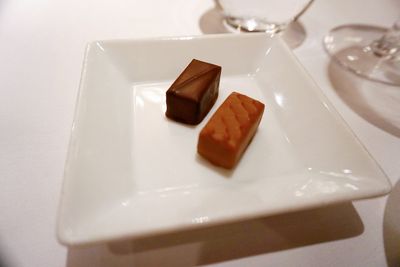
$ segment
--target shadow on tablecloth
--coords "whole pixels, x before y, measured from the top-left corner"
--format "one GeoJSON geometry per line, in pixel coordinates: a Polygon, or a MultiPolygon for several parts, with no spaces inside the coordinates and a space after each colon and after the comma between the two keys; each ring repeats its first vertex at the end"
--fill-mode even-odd
{"type": "Polygon", "coordinates": [[[114,266],[191,266],[215,263],[301,247],[353,237],[359,235],[364,231],[364,227],[358,214],[351,203],[345,203],[326,207],[257,219],[250,220],[195,230],[184,231],[172,234],[168,234],[152,237],[118,242],[106,245],[101,245],[82,248],[70,248],[68,252],[66,267],[99,266],[97,267],[114,266]]]}
{"type": "Polygon", "coordinates": [[[396,267],[400,266],[400,178],[393,188],[387,200],[385,209],[384,218],[383,229],[385,252],[388,267],[396,267]]]}
{"type": "Polygon", "coordinates": [[[340,98],[356,113],[361,117],[370,123],[393,136],[400,137],[400,92],[399,87],[386,85],[376,82],[372,82],[360,77],[345,69],[335,62],[332,59],[328,66],[328,76],[333,87],[340,98]]]}
{"type": "MultiPolygon", "coordinates": [[[[331,61],[328,67],[328,73],[331,83],[339,97],[356,113],[361,117],[373,125],[394,136],[400,138],[400,91],[398,86],[391,86],[369,81],[356,75],[340,66],[336,62],[331,61]]],[[[389,267],[396,267],[400,266],[400,181],[397,181],[390,194],[387,200],[385,209],[383,227],[383,235],[387,263],[389,267]]]]}

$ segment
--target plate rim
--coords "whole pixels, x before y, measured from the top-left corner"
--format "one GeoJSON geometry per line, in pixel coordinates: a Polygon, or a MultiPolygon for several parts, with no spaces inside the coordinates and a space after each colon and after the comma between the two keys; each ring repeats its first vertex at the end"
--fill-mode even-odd
{"type": "Polygon", "coordinates": [[[154,235],[166,233],[179,230],[187,230],[199,228],[200,224],[191,224],[185,223],[184,226],[162,228],[158,231],[150,230],[149,233],[130,233],[122,234],[114,237],[102,237],[89,240],[78,241],[69,239],[65,232],[62,221],[63,219],[63,211],[65,208],[65,194],[68,169],[70,168],[71,162],[71,154],[74,150],[74,140],[76,140],[76,134],[74,127],[79,117],[82,95],[85,87],[84,82],[92,47],[97,46],[102,43],[110,44],[141,43],[149,42],[170,41],[198,40],[201,39],[212,40],[216,39],[257,38],[266,38],[277,41],[290,56],[292,60],[296,63],[296,68],[314,85],[309,89],[318,95],[318,98],[329,106],[330,113],[338,118],[343,127],[348,131],[378,168],[386,179],[386,187],[379,192],[367,196],[342,198],[338,200],[335,199],[321,203],[308,204],[303,207],[298,207],[291,209],[289,207],[284,211],[278,211],[266,213],[262,211],[245,216],[236,216],[226,219],[213,220],[200,225],[208,227],[235,221],[241,221],[256,218],[262,216],[270,216],[332,205],[334,204],[372,198],[386,195],[391,191],[392,185],[390,180],[387,174],[358,137],[343,117],[334,106],[319,86],[294,53],[280,37],[276,35],[272,37],[264,33],[241,34],[225,33],[223,34],[193,35],[152,37],[132,39],[132,38],[96,40],[89,42],[86,46],[82,64],[79,84],[76,97],[72,123],[68,142],[59,201],[58,202],[56,224],[56,234],[58,242],[63,245],[70,246],[77,246],[95,244],[128,238],[144,237],[154,235]]]}

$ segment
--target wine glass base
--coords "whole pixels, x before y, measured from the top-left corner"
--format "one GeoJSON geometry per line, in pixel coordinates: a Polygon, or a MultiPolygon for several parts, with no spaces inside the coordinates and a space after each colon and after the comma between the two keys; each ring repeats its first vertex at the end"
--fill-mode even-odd
{"type": "Polygon", "coordinates": [[[306,32],[302,24],[297,21],[293,21],[288,24],[282,25],[278,28],[276,26],[274,31],[258,30],[249,31],[240,26],[235,26],[228,24],[227,20],[221,17],[220,22],[224,27],[227,32],[239,34],[241,33],[264,32],[269,35],[273,36],[274,35],[278,35],[285,41],[288,46],[292,49],[299,47],[304,41],[306,37],[306,32]]]}
{"type": "Polygon", "coordinates": [[[393,56],[384,56],[374,53],[372,45],[374,41],[378,40],[386,33],[387,29],[379,27],[363,25],[346,25],[332,29],[328,35],[324,39],[324,45],[327,52],[340,64],[349,70],[367,79],[391,85],[400,85],[400,58],[393,56]]]}
{"type": "Polygon", "coordinates": [[[268,34],[274,34],[279,32],[283,30],[286,26],[286,24],[280,24],[268,23],[264,21],[258,19],[252,18],[244,18],[226,17],[223,21],[224,26],[231,32],[264,32],[268,34]]]}

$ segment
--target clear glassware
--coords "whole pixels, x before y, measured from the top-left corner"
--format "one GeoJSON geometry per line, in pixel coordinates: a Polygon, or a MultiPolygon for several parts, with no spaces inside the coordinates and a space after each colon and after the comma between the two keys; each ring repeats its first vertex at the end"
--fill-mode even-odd
{"type": "Polygon", "coordinates": [[[222,10],[224,17],[224,23],[227,28],[234,31],[249,32],[265,32],[272,34],[279,32],[285,29],[288,24],[298,19],[308,8],[314,0],[218,0],[217,2],[222,10]]]}
{"type": "Polygon", "coordinates": [[[336,61],[349,70],[367,79],[391,85],[400,85],[400,17],[390,29],[383,28],[365,25],[346,25],[337,27],[331,30],[324,38],[324,45],[326,50],[336,61]]]}

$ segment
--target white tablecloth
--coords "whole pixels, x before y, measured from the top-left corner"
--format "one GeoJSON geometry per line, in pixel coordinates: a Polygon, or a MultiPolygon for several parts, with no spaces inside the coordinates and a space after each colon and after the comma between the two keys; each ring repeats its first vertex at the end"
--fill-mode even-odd
{"type": "Polygon", "coordinates": [[[306,32],[305,41],[293,51],[358,137],[387,174],[394,187],[390,196],[329,207],[214,227],[208,229],[172,234],[145,239],[69,249],[58,244],[55,235],[56,214],[62,182],[63,170],[79,82],[84,49],[87,42],[98,39],[133,38],[218,33],[222,31],[214,9],[214,1],[160,0],[147,1],[41,0],[0,1],[0,246],[0,259],[4,266],[185,266],[198,265],[251,266],[400,266],[400,183],[400,88],[367,82],[334,65],[322,48],[322,37],[333,27],[348,23],[361,23],[388,26],[400,15],[400,2],[396,0],[346,1],[317,0],[300,21],[306,32]]]}

